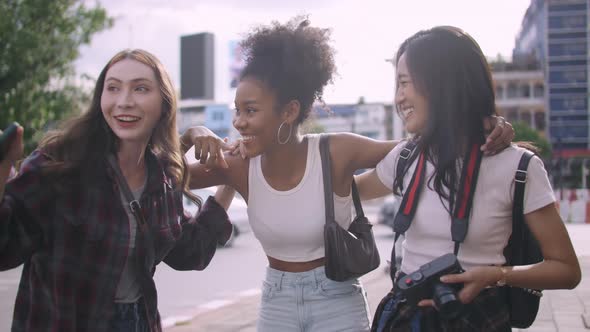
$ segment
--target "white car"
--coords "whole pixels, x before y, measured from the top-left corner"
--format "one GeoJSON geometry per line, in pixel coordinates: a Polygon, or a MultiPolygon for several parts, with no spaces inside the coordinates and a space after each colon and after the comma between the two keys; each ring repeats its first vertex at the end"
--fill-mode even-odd
{"type": "MultiPolygon", "coordinates": [[[[234,226],[232,236],[225,246],[230,246],[236,237],[241,233],[250,231],[247,212],[247,205],[243,198],[237,193],[236,194],[227,212],[230,220],[234,226]]],[[[192,193],[200,197],[205,202],[209,196],[214,196],[217,187],[209,187],[201,189],[191,190],[192,193]]],[[[183,197],[183,208],[193,216],[197,213],[198,209],[196,204],[186,197],[183,197]]]]}

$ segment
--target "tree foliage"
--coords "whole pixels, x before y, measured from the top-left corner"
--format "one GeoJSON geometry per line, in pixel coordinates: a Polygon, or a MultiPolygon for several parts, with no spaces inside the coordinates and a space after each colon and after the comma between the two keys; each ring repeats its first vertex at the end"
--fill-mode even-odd
{"type": "Polygon", "coordinates": [[[73,61],[79,56],[79,46],[89,43],[93,34],[112,25],[112,19],[107,16],[106,10],[98,5],[89,8],[80,0],[1,0],[0,5],[0,128],[4,128],[13,121],[17,121],[25,127],[25,138],[26,150],[29,151],[36,146],[35,135],[43,132],[46,127],[73,112],[78,112],[89,98],[74,78],[73,61]]]}
{"type": "Polygon", "coordinates": [[[545,160],[550,159],[551,155],[551,146],[548,140],[540,135],[539,132],[522,122],[517,122],[512,124],[515,132],[514,142],[530,142],[539,149],[539,155],[545,160]]]}

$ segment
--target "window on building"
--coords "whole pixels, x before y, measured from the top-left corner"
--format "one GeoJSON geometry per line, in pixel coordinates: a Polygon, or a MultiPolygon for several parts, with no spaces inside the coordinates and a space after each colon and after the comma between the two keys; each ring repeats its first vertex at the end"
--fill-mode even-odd
{"type": "Polygon", "coordinates": [[[543,97],[544,95],[544,85],[541,83],[536,83],[534,87],[534,97],[543,97]]]}
{"type": "Polygon", "coordinates": [[[534,127],[536,130],[543,131],[547,128],[546,127],[545,113],[541,111],[537,111],[534,115],[534,127]]]}
{"type": "Polygon", "coordinates": [[[508,85],[507,92],[507,98],[516,98],[518,95],[518,89],[516,85],[517,84],[511,83],[508,85]]]}
{"type": "Polygon", "coordinates": [[[503,99],[504,97],[504,90],[503,86],[496,86],[495,89],[496,98],[499,99],[503,99]]]}
{"type": "Polygon", "coordinates": [[[519,97],[525,98],[529,98],[530,96],[530,88],[528,84],[521,84],[519,88],[519,97]]]}
{"type": "Polygon", "coordinates": [[[573,4],[565,4],[553,3],[549,3],[549,11],[550,13],[560,11],[567,11],[571,12],[580,11],[585,11],[586,9],[586,5],[585,3],[573,4]]]}
{"type": "Polygon", "coordinates": [[[505,114],[506,114],[507,121],[513,123],[518,121],[518,111],[515,109],[507,109],[505,114]]]}
{"type": "Polygon", "coordinates": [[[532,116],[531,112],[527,110],[524,110],[520,112],[520,121],[531,127],[535,128],[533,123],[532,120],[532,116]]]}
{"type": "Polygon", "coordinates": [[[223,121],[224,117],[224,113],[222,112],[214,112],[212,115],[212,119],[215,121],[223,121]]]}

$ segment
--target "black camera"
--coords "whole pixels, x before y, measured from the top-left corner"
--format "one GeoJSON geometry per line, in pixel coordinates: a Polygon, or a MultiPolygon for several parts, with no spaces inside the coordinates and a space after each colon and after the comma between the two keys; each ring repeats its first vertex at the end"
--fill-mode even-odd
{"type": "Polygon", "coordinates": [[[449,274],[455,274],[464,272],[457,258],[454,254],[445,254],[422,266],[417,270],[400,278],[397,282],[397,287],[409,304],[416,305],[420,300],[427,299],[433,299],[438,310],[443,318],[448,319],[452,319],[458,316],[462,310],[462,305],[456,293],[463,288],[463,284],[445,284],[440,281],[441,276],[449,274]]]}

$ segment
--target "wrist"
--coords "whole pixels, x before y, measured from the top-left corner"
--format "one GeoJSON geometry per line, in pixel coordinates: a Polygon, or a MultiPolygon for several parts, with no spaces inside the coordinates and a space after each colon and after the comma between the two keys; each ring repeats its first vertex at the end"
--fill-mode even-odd
{"type": "Polygon", "coordinates": [[[495,286],[500,287],[506,286],[507,284],[507,280],[508,268],[505,266],[499,266],[498,269],[498,276],[495,283],[495,286]]]}

